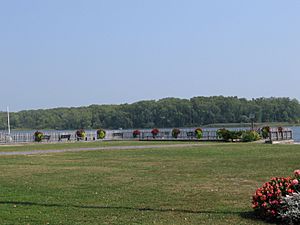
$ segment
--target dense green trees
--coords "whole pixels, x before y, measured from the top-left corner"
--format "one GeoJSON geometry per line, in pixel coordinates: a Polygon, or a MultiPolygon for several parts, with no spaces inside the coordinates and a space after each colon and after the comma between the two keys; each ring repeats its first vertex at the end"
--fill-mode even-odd
{"type": "MultiPolygon", "coordinates": [[[[152,100],[146,101],[142,101],[131,104],[113,105],[92,105],[87,107],[71,108],[59,108],[43,110],[28,110],[15,113],[11,113],[11,124],[12,128],[36,129],[76,129],[80,128],[91,129],[104,128],[108,129],[123,128],[142,128],[165,127],[192,127],[216,123],[237,123],[250,121],[249,114],[255,113],[255,122],[299,122],[300,116],[300,105],[298,101],[294,99],[284,98],[261,98],[249,100],[242,98],[232,97],[214,96],[212,97],[196,97],[189,99],[167,98],[156,101],[152,100]]],[[[0,114],[0,129],[6,129],[6,115],[4,112],[0,114]]]]}

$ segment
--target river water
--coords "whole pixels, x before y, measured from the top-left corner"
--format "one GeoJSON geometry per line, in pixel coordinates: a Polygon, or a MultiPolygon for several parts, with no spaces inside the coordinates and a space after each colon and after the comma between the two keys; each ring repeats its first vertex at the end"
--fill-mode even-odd
{"type": "Polygon", "coordinates": [[[290,127],[293,131],[293,138],[295,142],[300,142],[300,127],[298,126],[294,126],[296,127],[290,127]]]}

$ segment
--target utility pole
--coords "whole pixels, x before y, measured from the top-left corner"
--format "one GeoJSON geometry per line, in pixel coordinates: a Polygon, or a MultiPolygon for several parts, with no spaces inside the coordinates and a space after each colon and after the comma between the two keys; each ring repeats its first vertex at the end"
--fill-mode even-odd
{"type": "Polygon", "coordinates": [[[254,113],[250,113],[249,117],[251,120],[251,129],[253,132],[254,128],[254,124],[255,114],[254,113]]]}
{"type": "Polygon", "coordinates": [[[10,126],[10,119],[9,112],[9,108],[7,105],[7,117],[8,131],[8,135],[12,134],[11,133],[10,126]]]}

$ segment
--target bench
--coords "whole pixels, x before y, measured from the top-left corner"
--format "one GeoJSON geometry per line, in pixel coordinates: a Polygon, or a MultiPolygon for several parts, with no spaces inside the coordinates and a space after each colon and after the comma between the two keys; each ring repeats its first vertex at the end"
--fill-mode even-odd
{"type": "Polygon", "coordinates": [[[195,132],[191,131],[192,132],[187,132],[187,137],[191,139],[195,137],[195,132]]]}
{"type": "Polygon", "coordinates": [[[47,140],[48,143],[49,139],[50,141],[51,135],[43,135],[42,138],[42,140],[47,140]]]}
{"type": "Polygon", "coordinates": [[[59,135],[59,141],[61,141],[63,139],[68,139],[66,140],[70,141],[71,135],[72,134],[61,134],[63,135],[59,135]]]}
{"type": "Polygon", "coordinates": [[[123,133],[113,133],[113,137],[122,138],[123,138],[123,133]]]}

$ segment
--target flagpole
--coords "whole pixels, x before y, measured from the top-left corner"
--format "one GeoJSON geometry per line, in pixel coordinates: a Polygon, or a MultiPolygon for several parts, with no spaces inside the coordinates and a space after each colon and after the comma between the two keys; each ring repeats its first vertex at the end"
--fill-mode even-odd
{"type": "Polygon", "coordinates": [[[7,105],[7,116],[8,130],[8,134],[9,136],[11,132],[10,127],[10,119],[9,112],[9,108],[7,105]]]}

